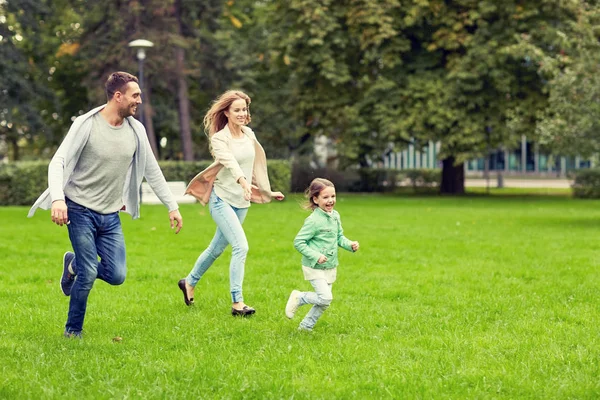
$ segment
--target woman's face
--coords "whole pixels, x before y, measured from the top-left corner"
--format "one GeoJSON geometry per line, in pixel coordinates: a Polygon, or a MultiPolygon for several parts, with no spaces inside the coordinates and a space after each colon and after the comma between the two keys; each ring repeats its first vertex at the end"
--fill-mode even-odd
{"type": "Polygon", "coordinates": [[[244,99],[237,99],[232,103],[227,111],[224,112],[229,122],[238,125],[245,125],[247,120],[248,112],[248,108],[244,99]]]}

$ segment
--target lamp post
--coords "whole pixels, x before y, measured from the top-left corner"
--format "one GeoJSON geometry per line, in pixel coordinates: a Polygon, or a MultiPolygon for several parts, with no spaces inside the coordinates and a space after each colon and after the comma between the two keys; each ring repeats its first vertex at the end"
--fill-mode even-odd
{"type": "MultiPolygon", "coordinates": [[[[130,42],[128,45],[130,47],[137,50],[136,56],[138,60],[139,76],[139,82],[140,90],[144,93],[144,80],[143,69],[144,61],[146,57],[146,49],[153,47],[154,45],[152,42],[144,39],[138,39],[130,42]]],[[[142,105],[140,112],[140,120],[145,127],[144,105],[142,105]]]]}

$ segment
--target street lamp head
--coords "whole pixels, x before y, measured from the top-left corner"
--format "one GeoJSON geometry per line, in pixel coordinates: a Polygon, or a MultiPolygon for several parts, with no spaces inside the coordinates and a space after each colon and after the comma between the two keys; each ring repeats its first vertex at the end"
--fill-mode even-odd
{"type": "Polygon", "coordinates": [[[146,56],[145,50],[154,46],[154,44],[150,41],[143,39],[139,39],[132,41],[127,45],[132,48],[137,49],[137,56],[138,60],[143,60],[147,57],[146,56]]]}

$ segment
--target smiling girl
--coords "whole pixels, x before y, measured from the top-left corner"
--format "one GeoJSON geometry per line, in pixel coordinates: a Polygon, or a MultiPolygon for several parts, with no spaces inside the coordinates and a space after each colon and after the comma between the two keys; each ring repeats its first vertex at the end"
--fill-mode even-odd
{"type": "Polygon", "coordinates": [[[292,291],[288,300],[285,311],[287,318],[293,318],[299,307],[306,304],[314,305],[299,325],[299,330],[311,331],[322,314],[329,306],[332,300],[332,285],[336,278],[338,262],[337,252],[339,247],[355,253],[359,248],[359,242],[351,241],[344,236],[339,213],[334,208],[336,201],[336,194],[334,184],[327,179],[315,178],[305,192],[307,199],[306,208],[313,210],[312,214],[306,218],[304,224],[294,240],[294,246],[302,255],[302,268],[305,280],[309,281],[314,288],[315,292],[301,292],[297,290],[292,291]]]}

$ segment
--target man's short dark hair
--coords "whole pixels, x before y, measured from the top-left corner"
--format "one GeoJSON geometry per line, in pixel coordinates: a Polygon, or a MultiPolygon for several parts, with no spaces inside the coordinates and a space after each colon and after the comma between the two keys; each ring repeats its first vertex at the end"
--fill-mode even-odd
{"type": "Polygon", "coordinates": [[[105,84],[105,89],[108,102],[112,99],[114,95],[117,91],[125,93],[127,84],[130,82],[134,82],[138,83],[137,77],[126,72],[115,72],[110,74],[105,84]]]}

